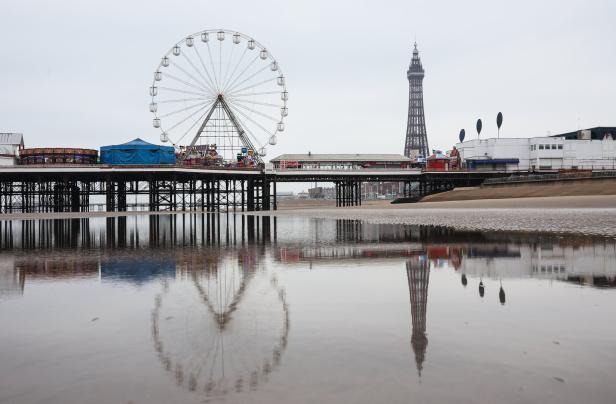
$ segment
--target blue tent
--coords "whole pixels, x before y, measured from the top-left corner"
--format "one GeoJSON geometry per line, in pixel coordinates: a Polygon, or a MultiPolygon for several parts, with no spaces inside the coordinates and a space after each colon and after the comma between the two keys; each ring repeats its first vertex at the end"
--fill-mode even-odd
{"type": "Polygon", "coordinates": [[[138,138],[132,141],[118,145],[102,146],[100,149],[100,161],[102,164],[123,165],[137,165],[170,164],[175,164],[176,161],[174,148],[170,146],[162,146],[149,143],[138,138]]]}
{"type": "Polygon", "coordinates": [[[111,281],[115,283],[122,282],[132,283],[138,285],[143,285],[149,282],[164,279],[175,278],[176,274],[176,264],[175,259],[171,258],[158,260],[154,258],[150,259],[146,258],[137,258],[133,260],[125,260],[112,258],[108,260],[102,260],[100,268],[102,281],[111,281]]]}

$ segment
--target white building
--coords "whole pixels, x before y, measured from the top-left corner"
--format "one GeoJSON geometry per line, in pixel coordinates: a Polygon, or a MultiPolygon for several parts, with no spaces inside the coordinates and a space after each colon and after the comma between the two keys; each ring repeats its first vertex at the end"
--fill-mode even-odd
{"type": "Polygon", "coordinates": [[[20,150],[24,148],[23,135],[19,133],[0,133],[0,166],[16,165],[18,156],[20,150]]]}
{"type": "Polygon", "coordinates": [[[455,145],[459,152],[463,164],[467,169],[483,170],[520,170],[524,171],[570,169],[616,169],[616,128],[599,127],[548,137],[518,138],[494,138],[469,140],[455,145]]]}

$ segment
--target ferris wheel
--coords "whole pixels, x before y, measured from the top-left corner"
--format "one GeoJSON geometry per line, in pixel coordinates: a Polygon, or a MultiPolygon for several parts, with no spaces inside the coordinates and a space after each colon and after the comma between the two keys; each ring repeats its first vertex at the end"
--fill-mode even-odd
{"type": "Polygon", "coordinates": [[[278,63],[264,45],[241,33],[222,29],[201,31],[188,36],[177,43],[163,56],[154,74],[153,82],[149,90],[151,98],[149,109],[154,114],[153,126],[161,130],[161,142],[169,142],[178,149],[204,150],[211,146],[226,160],[232,160],[240,153],[251,153],[259,163],[267,152],[266,144],[273,145],[277,144],[277,135],[285,129],[284,119],[288,114],[285,78],[278,63]]]}

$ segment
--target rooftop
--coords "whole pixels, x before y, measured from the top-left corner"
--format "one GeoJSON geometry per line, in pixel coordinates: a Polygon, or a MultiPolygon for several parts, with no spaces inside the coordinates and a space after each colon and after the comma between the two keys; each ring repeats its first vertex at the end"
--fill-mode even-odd
{"type": "MultiPolygon", "coordinates": [[[[602,140],[606,134],[611,134],[616,139],[616,127],[595,127],[593,128],[585,129],[586,131],[590,131],[591,135],[591,140],[602,140]]],[[[570,132],[556,135],[552,135],[552,137],[561,137],[570,140],[574,140],[578,138],[578,133],[583,130],[577,130],[579,131],[570,132]]]]}
{"type": "Polygon", "coordinates": [[[9,145],[19,145],[23,144],[23,135],[20,133],[0,133],[0,144],[9,145]]]}
{"type": "Polygon", "coordinates": [[[410,162],[411,158],[398,154],[316,154],[311,153],[307,154],[283,154],[270,160],[272,162],[287,161],[310,162],[410,162]]]}

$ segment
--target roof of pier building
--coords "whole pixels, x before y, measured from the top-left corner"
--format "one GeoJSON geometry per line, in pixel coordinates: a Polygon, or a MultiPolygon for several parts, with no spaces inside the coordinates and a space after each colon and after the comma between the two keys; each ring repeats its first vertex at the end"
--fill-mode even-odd
{"type": "Polygon", "coordinates": [[[611,137],[616,140],[616,127],[596,127],[554,135],[550,137],[559,137],[563,138],[567,140],[603,140],[606,136],[611,137]]]}
{"type": "Polygon", "coordinates": [[[409,162],[413,161],[408,157],[398,154],[317,154],[310,153],[306,154],[283,154],[270,160],[272,162],[288,161],[324,163],[365,162],[394,163],[405,162],[409,162]]]}
{"type": "Polygon", "coordinates": [[[3,145],[9,145],[22,146],[22,148],[24,144],[23,141],[23,135],[20,133],[0,133],[0,144],[3,145]]]}

